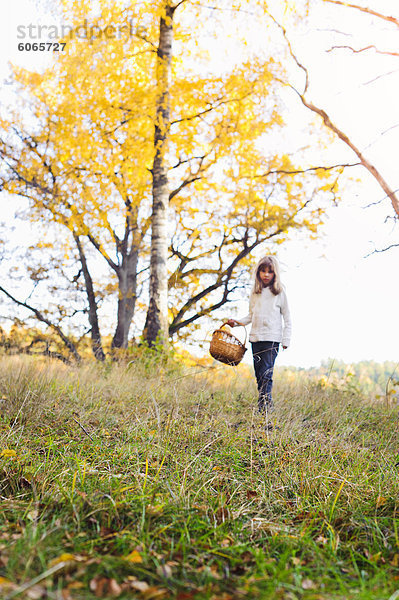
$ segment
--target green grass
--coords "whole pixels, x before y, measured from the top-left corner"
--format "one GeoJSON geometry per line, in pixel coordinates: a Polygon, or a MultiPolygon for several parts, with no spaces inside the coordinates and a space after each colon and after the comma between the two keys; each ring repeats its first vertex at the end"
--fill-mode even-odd
{"type": "Polygon", "coordinates": [[[266,434],[255,410],[255,383],[243,367],[208,369],[141,360],[124,365],[70,367],[31,358],[6,357],[0,360],[0,536],[0,598],[91,599],[101,597],[138,598],[221,599],[241,598],[394,600],[399,594],[398,480],[398,408],[371,401],[352,387],[340,389],[302,377],[285,379],[276,375],[274,420],[279,429],[266,434]]]}

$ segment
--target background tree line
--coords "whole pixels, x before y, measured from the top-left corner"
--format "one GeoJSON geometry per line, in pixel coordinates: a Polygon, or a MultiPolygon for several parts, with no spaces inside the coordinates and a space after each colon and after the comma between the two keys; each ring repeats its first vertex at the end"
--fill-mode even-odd
{"type": "Polygon", "coordinates": [[[348,364],[341,360],[330,358],[322,361],[320,366],[307,368],[280,367],[279,371],[283,373],[292,372],[301,375],[320,378],[327,382],[334,383],[345,381],[348,384],[358,387],[360,391],[371,396],[376,395],[383,396],[392,389],[397,392],[399,383],[398,364],[392,361],[385,361],[380,363],[368,360],[361,361],[348,364]]]}

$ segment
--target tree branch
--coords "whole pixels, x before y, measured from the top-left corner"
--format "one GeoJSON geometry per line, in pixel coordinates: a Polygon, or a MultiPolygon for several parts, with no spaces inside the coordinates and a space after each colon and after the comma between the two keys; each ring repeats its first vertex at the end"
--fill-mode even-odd
{"type": "Polygon", "coordinates": [[[325,166],[311,167],[306,169],[298,170],[294,170],[290,171],[281,169],[271,170],[263,174],[259,175],[250,176],[250,178],[259,178],[266,177],[272,174],[289,174],[287,175],[296,174],[301,174],[314,171],[321,170],[327,171],[339,168],[342,168],[358,166],[362,164],[360,161],[356,163],[352,163],[340,164],[329,166],[325,166]]]}
{"type": "Polygon", "coordinates": [[[250,96],[252,92],[249,92],[238,98],[232,98],[225,100],[216,101],[211,107],[193,115],[172,121],[169,126],[171,126],[178,123],[192,120],[197,118],[201,118],[204,115],[217,109],[221,106],[234,102],[240,102],[250,96]]]}
{"type": "Polygon", "coordinates": [[[90,233],[86,233],[87,236],[89,240],[92,244],[98,251],[103,257],[111,268],[113,270],[114,270],[117,274],[119,270],[119,266],[115,263],[114,262],[103,249],[101,245],[90,233]]]}
{"type": "MultiPolygon", "coordinates": [[[[301,94],[292,84],[279,80],[284,84],[291,88],[298,96],[304,106],[321,117],[326,127],[335,133],[339,139],[345,143],[357,156],[360,162],[369,172],[373,176],[390,199],[395,212],[399,217],[399,199],[390,187],[381,174],[373,164],[369,162],[359,149],[339,127],[334,124],[328,114],[322,109],[318,107],[306,99],[305,95],[309,85],[309,79],[308,70],[301,64],[296,56],[288,39],[286,31],[273,17],[271,17],[282,32],[287,44],[291,56],[300,69],[305,73],[305,83],[304,90],[301,94]]],[[[341,4],[338,0],[325,0],[336,3],[341,4]]]]}
{"type": "Polygon", "coordinates": [[[51,351],[49,348],[50,344],[45,338],[37,337],[31,342],[27,348],[22,349],[22,352],[34,356],[39,354],[40,355],[46,356],[50,358],[54,358],[60,360],[65,364],[70,364],[70,360],[68,358],[57,352],[51,351]],[[37,352],[33,351],[32,349],[35,344],[42,343],[40,342],[45,342],[45,350],[37,352]]]}
{"type": "Polygon", "coordinates": [[[17,299],[13,296],[6,290],[0,286],[0,291],[2,292],[14,302],[19,305],[33,312],[38,320],[46,324],[57,333],[64,343],[68,349],[73,355],[78,362],[82,359],[81,358],[74,345],[65,335],[62,331],[61,328],[50,321],[38,310],[24,302],[17,299]]]}
{"type": "Polygon", "coordinates": [[[185,188],[185,187],[198,180],[202,179],[201,175],[196,177],[193,177],[185,180],[174,190],[169,194],[169,202],[177,195],[179,194],[181,190],[185,188]]]}
{"type": "MultiPolygon", "coordinates": [[[[237,264],[255,248],[260,242],[257,237],[256,240],[249,246],[246,245],[237,255],[226,269],[218,275],[216,282],[204,289],[202,291],[188,299],[184,306],[179,311],[173,320],[169,328],[170,336],[183,326],[183,323],[187,324],[186,321],[182,322],[180,321],[183,315],[195,304],[210,293],[218,288],[222,285],[226,287],[231,278],[232,273],[237,264]]],[[[190,318],[188,322],[191,322],[196,319],[190,318]]]]}
{"type": "Polygon", "coordinates": [[[390,187],[381,174],[373,164],[369,162],[355,144],[351,141],[347,135],[332,122],[328,114],[324,111],[305,99],[303,95],[298,92],[293,86],[290,86],[298,95],[303,103],[307,108],[321,117],[325,125],[337,135],[358,157],[361,163],[377,181],[383,190],[390,199],[395,212],[399,217],[399,199],[390,187]]]}
{"type": "Polygon", "coordinates": [[[345,45],[337,45],[330,48],[325,52],[330,52],[337,49],[347,49],[351,51],[353,53],[359,53],[372,49],[378,54],[399,57],[399,53],[379,50],[375,45],[370,45],[363,48],[357,49],[352,48],[351,46],[345,45]]]}
{"type": "Polygon", "coordinates": [[[179,323],[174,327],[171,325],[169,329],[169,335],[173,335],[175,333],[180,329],[192,323],[202,317],[207,315],[211,312],[222,306],[228,301],[229,303],[228,296],[235,288],[228,290],[225,288],[222,299],[218,302],[210,307],[207,308],[197,313],[191,317],[179,323]]]}
{"type": "Polygon", "coordinates": [[[374,250],[365,256],[365,258],[366,258],[374,254],[375,253],[380,253],[385,252],[395,247],[399,247],[399,244],[392,244],[384,248],[379,250],[377,249],[374,250]]]}
{"type": "Polygon", "coordinates": [[[381,19],[392,23],[399,27],[399,19],[395,18],[396,17],[388,16],[383,14],[366,7],[362,7],[357,5],[348,3],[348,2],[341,0],[323,0],[326,2],[346,7],[355,9],[370,15],[375,16],[381,19]]]}

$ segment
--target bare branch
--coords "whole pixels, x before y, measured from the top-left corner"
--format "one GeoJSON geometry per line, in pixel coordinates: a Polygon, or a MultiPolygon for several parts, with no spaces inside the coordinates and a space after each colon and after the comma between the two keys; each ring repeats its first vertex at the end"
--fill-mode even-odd
{"type": "Polygon", "coordinates": [[[259,178],[266,177],[272,174],[289,174],[287,175],[301,174],[314,171],[321,170],[327,171],[332,170],[339,168],[344,168],[358,166],[362,164],[360,161],[356,163],[350,163],[340,164],[329,166],[324,166],[312,167],[305,169],[299,170],[301,169],[295,170],[285,170],[281,169],[271,170],[265,173],[260,175],[250,176],[252,178],[259,178]]]}
{"type": "Polygon", "coordinates": [[[189,158],[182,160],[180,157],[177,163],[171,167],[170,166],[170,170],[172,170],[179,167],[180,165],[188,163],[192,161],[193,160],[198,160],[203,161],[204,159],[209,153],[206,153],[208,154],[197,156],[193,156],[189,158]]]}
{"type": "Polygon", "coordinates": [[[393,207],[397,215],[399,216],[399,199],[390,187],[376,167],[366,159],[362,153],[343,131],[336,126],[331,120],[328,114],[323,110],[317,107],[312,103],[306,100],[302,94],[301,94],[291,86],[296,92],[304,105],[313,112],[319,115],[322,119],[325,125],[337,135],[345,144],[351,148],[353,152],[357,155],[361,163],[377,181],[382,189],[390,199],[393,207]]]}
{"type": "Polygon", "coordinates": [[[20,301],[13,296],[6,290],[0,286],[0,291],[2,292],[15,303],[33,312],[38,320],[46,324],[57,333],[64,343],[69,350],[73,355],[77,361],[82,360],[74,345],[64,334],[59,326],[53,323],[48,319],[38,310],[25,302],[20,301]]]}
{"type": "MultiPolygon", "coordinates": [[[[386,194],[385,196],[377,201],[369,203],[369,204],[364,206],[363,208],[368,208],[372,206],[378,205],[385,200],[388,196],[386,194]]],[[[399,192],[399,188],[397,188],[394,190],[394,194],[395,193],[399,192]]]]}
{"type": "Polygon", "coordinates": [[[203,178],[200,176],[196,177],[193,177],[185,180],[174,190],[169,194],[169,201],[171,201],[175,196],[179,194],[182,189],[194,182],[203,178]]]}
{"type": "Polygon", "coordinates": [[[364,257],[366,258],[376,253],[380,253],[385,252],[395,247],[399,247],[399,244],[392,244],[382,249],[376,249],[371,252],[364,257]]]}
{"type": "Polygon", "coordinates": [[[399,27],[399,19],[394,17],[385,15],[381,13],[375,11],[369,8],[360,6],[353,4],[347,2],[342,0],[323,0],[326,2],[346,7],[355,9],[370,15],[375,16],[381,19],[392,23],[399,27]]]}
{"type": "Polygon", "coordinates": [[[286,42],[291,56],[299,68],[304,72],[305,76],[305,84],[303,94],[305,94],[308,88],[309,84],[309,78],[308,71],[305,66],[300,63],[297,57],[293,51],[292,47],[287,35],[286,29],[269,13],[269,16],[272,20],[282,32],[284,38],[286,42]]]}
{"type": "Polygon", "coordinates": [[[368,81],[363,83],[364,86],[369,85],[382,78],[393,74],[398,72],[398,69],[394,69],[394,70],[387,72],[377,76],[372,79],[368,81]]]}
{"type": "MultiPolygon", "coordinates": [[[[330,117],[325,111],[309,101],[304,97],[309,84],[309,78],[307,69],[300,63],[295,54],[287,37],[286,30],[272,17],[273,20],[278,26],[283,33],[285,39],[291,56],[296,63],[304,72],[306,77],[305,90],[301,93],[291,84],[280,80],[280,82],[289,87],[297,94],[304,106],[321,117],[325,125],[339,137],[357,156],[362,164],[376,180],[380,186],[390,199],[395,212],[399,217],[399,199],[395,194],[376,167],[371,163],[367,159],[357,147],[341,129],[332,122],[330,117]]],[[[333,0],[325,0],[334,2],[340,4],[340,2],[333,0]]]]}
{"type": "MultiPolygon", "coordinates": [[[[198,314],[185,321],[181,321],[184,314],[194,305],[203,298],[223,285],[226,293],[227,286],[231,278],[234,269],[240,261],[252,251],[261,241],[258,236],[251,245],[244,244],[243,248],[236,256],[224,271],[220,272],[215,282],[202,290],[202,291],[188,299],[186,303],[184,304],[175,317],[169,328],[169,334],[171,335],[184,326],[192,322],[201,316],[198,314]]],[[[276,235],[281,232],[279,231],[268,237],[276,235]]],[[[206,309],[207,314],[211,309],[206,309]]]]}
{"type": "MultiPolygon", "coordinates": [[[[170,193],[169,198],[169,202],[177,195],[178,195],[183,188],[198,180],[202,179],[201,173],[204,173],[211,166],[212,162],[211,161],[203,167],[206,158],[212,154],[214,147],[215,141],[214,141],[209,151],[203,155],[196,157],[191,158],[196,158],[199,162],[195,173],[192,173],[190,164],[190,173],[191,177],[189,177],[182,182],[177,188],[170,193]]],[[[189,159],[187,161],[183,161],[182,162],[180,158],[179,161],[173,168],[177,167],[185,162],[189,162],[193,159],[189,159]]]]}
{"type": "Polygon", "coordinates": [[[319,32],[328,32],[335,33],[348,37],[352,37],[352,34],[341,31],[336,29],[326,28],[316,28],[315,30],[319,32]]]}
{"type": "Polygon", "coordinates": [[[49,349],[50,345],[47,339],[41,337],[37,337],[30,343],[28,347],[21,350],[24,353],[30,355],[37,355],[37,354],[49,357],[50,358],[54,358],[61,361],[66,364],[70,364],[70,360],[68,358],[57,352],[52,351],[49,349]],[[45,342],[45,349],[42,351],[34,351],[33,346],[41,342],[45,342]]]}
{"type": "Polygon", "coordinates": [[[337,49],[347,49],[351,51],[353,53],[359,53],[364,52],[371,49],[375,51],[378,54],[399,57],[399,53],[397,52],[392,52],[379,50],[375,45],[370,45],[363,48],[358,49],[354,49],[353,47],[346,45],[337,45],[330,48],[325,52],[330,52],[337,49]]]}
{"type": "Polygon", "coordinates": [[[218,99],[211,107],[193,115],[172,121],[169,126],[171,126],[178,123],[193,120],[197,118],[201,118],[204,115],[224,105],[234,102],[240,102],[250,96],[252,92],[249,92],[238,98],[232,98],[225,100],[220,99],[220,102],[218,99]]]}
{"type": "Polygon", "coordinates": [[[169,335],[173,335],[175,333],[180,329],[192,323],[202,317],[207,315],[211,312],[219,308],[228,302],[229,302],[228,297],[229,294],[236,289],[235,287],[230,289],[225,288],[223,295],[220,301],[209,307],[205,309],[200,311],[191,317],[186,319],[187,320],[182,321],[176,325],[174,327],[170,326],[169,331],[169,335]]]}
{"type": "Polygon", "coordinates": [[[399,123],[391,126],[382,132],[380,134],[378,138],[368,144],[363,150],[364,150],[372,146],[378,141],[379,141],[379,138],[385,135],[395,128],[399,127],[399,123]]]}
{"type": "Polygon", "coordinates": [[[173,12],[175,12],[177,8],[178,8],[188,0],[180,0],[177,4],[172,6],[171,9],[172,7],[173,12]]]}
{"type": "Polygon", "coordinates": [[[87,236],[89,240],[92,244],[98,251],[103,257],[111,268],[113,270],[114,270],[117,274],[119,270],[119,266],[110,258],[101,245],[94,237],[94,236],[88,233],[87,236]]]}

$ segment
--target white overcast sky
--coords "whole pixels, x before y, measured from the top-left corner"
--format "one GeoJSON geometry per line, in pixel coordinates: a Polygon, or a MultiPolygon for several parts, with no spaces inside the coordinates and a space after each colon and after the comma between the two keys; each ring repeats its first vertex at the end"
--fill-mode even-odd
{"type": "MultiPolygon", "coordinates": [[[[349,182],[339,205],[329,210],[326,224],[322,229],[323,235],[316,241],[294,240],[280,247],[278,255],[282,266],[283,281],[287,289],[293,321],[293,337],[291,347],[277,358],[280,365],[312,366],[329,357],[351,362],[363,360],[398,360],[399,352],[399,247],[386,252],[368,255],[374,250],[399,242],[399,230],[387,216],[394,214],[388,200],[365,209],[365,206],[383,199],[384,193],[371,176],[360,167],[350,172],[357,180],[349,182]]],[[[382,49],[399,48],[399,29],[357,12],[335,6],[326,7],[319,1],[320,8],[313,11],[310,29],[298,28],[290,34],[294,47],[302,61],[308,65],[311,79],[309,98],[328,112],[334,122],[346,131],[381,171],[393,189],[399,189],[398,149],[399,145],[399,114],[397,101],[399,89],[399,58],[379,57],[371,50],[354,56],[349,50],[324,51],[331,45],[351,45],[357,49],[376,42],[382,49]],[[342,34],[357,31],[356,39],[342,34]],[[343,33],[332,33],[334,29],[343,33]]],[[[6,4],[2,9],[9,16],[1,22],[0,52],[1,56],[0,77],[5,77],[7,60],[34,68],[38,58],[32,53],[18,53],[17,26],[45,22],[43,15],[38,15],[35,0],[16,0],[6,4]]],[[[399,16],[399,0],[358,0],[358,4],[372,7],[384,13],[399,16]]],[[[356,157],[341,143],[332,144],[332,157],[341,156],[343,161],[356,162],[356,157]]],[[[292,111],[292,119],[301,118],[301,108],[296,113],[294,97],[286,97],[287,109],[292,111]]],[[[3,218],[13,218],[9,198],[3,196],[3,218]]],[[[246,313],[245,303],[239,303],[235,316],[246,313]]]]}

